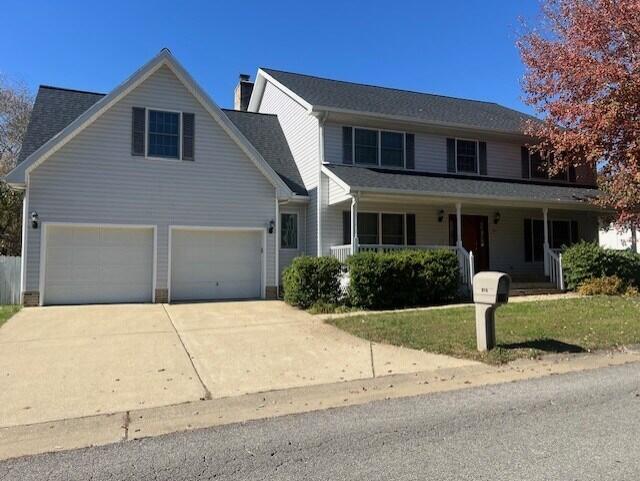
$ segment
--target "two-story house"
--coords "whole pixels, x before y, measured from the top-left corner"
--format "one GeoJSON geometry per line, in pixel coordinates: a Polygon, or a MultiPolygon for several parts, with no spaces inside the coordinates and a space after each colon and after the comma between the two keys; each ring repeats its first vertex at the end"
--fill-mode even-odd
{"type": "Polygon", "coordinates": [[[494,104],[343,82],[260,68],[254,82],[242,75],[235,93],[235,110],[221,110],[166,48],[107,95],[43,86],[39,90],[18,166],[6,178],[10,185],[24,191],[22,292],[25,305],[113,302],[159,302],[210,299],[267,298],[277,296],[282,270],[298,255],[331,255],[344,259],[356,251],[440,247],[457,251],[466,285],[475,270],[501,269],[522,280],[556,279],[560,260],[557,249],[580,239],[598,239],[598,211],[585,201],[596,194],[594,173],[575,169],[550,179],[541,156],[528,154],[522,123],[526,115],[494,104]]]}

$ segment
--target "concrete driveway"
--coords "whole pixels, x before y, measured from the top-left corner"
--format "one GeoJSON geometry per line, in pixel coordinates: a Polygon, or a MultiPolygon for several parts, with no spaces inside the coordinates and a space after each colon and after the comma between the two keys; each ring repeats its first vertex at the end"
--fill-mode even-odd
{"type": "Polygon", "coordinates": [[[240,302],[152,305],[67,306],[22,309],[0,331],[0,427],[25,424],[181,403],[206,398],[217,398],[270,390],[475,364],[469,361],[384,345],[373,344],[347,334],[277,300],[240,302]]]}

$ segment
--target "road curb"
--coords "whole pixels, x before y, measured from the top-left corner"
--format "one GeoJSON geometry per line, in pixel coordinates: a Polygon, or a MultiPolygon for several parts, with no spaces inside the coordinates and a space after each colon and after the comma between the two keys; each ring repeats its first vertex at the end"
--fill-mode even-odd
{"type": "Polygon", "coordinates": [[[474,365],[408,374],[401,374],[337,383],[287,389],[232,397],[190,402],[174,405],[22,426],[0,428],[0,460],[34,454],[95,446],[168,434],[173,432],[204,428],[326,409],[363,404],[379,400],[422,395],[511,382],[640,362],[640,351],[631,351],[549,356],[541,360],[517,360],[505,366],[474,365]]]}

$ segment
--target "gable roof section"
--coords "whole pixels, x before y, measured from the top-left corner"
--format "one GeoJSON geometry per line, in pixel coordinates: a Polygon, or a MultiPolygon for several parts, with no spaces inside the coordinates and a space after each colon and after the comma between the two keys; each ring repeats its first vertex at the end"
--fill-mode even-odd
{"type": "Polygon", "coordinates": [[[30,120],[18,159],[18,163],[23,161],[45,143],[65,128],[98,101],[107,94],[80,91],[40,85],[34,104],[30,120]]]}
{"type": "Polygon", "coordinates": [[[565,204],[573,208],[580,205],[587,205],[588,201],[599,195],[599,191],[595,188],[580,186],[554,185],[550,183],[536,183],[529,181],[520,181],[512,179],[480,178],[472,178],[450,174],[423,173],[354,166],[328,164],[323,167],[323,171],[340,185],[348,192],[367,192],[383,194],[393,194],[422,195],[440,198],[465,198],[489,201],[503,201],[541,204],[565,204]]]}
{"type": "Polygon", "coordinates": [[[223,111],[259,152],[296,195],[306,196],[307,192],[280,124],[276,115],[255,113],[224,109],[223,111]]]}
{"type": "Polygon", "coordinates": [[[376,115],[445,126],[476,129],[512,134],[524,135],[523,122],[527,120],[539,121],[535,117],[491,102],[472,100],[335,80],[266,68],[261,68],[258,73],[275,82],[305,101],[314,110],[320,111],[324,110],[367,115],[376,115]]]}
{"type": "Polygon", "coordinates": [[[291,190],[231,121],[203,90],[173,56],[168,49],[164,49],[111,92],[98,100],[69,124],[30,154],[11,171],[5,178],[8,183],[15,186],[25,185],[29,173],[56,151],[99,117],[117,102],[163,66],[167,66],[254,163],[263,174],[276,188],[279,196],[289,196],[293,194],[291,190]]]}

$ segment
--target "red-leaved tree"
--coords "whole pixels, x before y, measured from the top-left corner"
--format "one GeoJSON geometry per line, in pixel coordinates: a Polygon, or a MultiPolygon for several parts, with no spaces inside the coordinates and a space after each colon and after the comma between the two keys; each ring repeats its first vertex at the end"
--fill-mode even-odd
{"type": "Polygon", "coordinates": [[[593,168],[598,167],[598,183],[604,194],[596,203],[616,210],[616,224],[622,227],[640,223],[640,0],[542,0],[543,20],[538,28],[530,29],[519,39],[518,44],[526,70],[523,86],[527,103],[535,108],[543,119],[542,123],[529,123],[527,132],[539,139],[538,148],[556,152],[551,170],[556,172],[567,168],[571,165],[593,168]]]}

